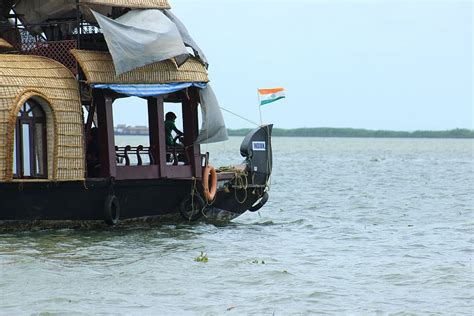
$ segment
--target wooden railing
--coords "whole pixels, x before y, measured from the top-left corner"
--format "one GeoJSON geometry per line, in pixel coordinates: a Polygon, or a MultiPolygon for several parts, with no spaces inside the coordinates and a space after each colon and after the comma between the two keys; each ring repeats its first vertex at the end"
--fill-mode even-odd
{"type": "Polygon", "coordinates": [[[128,145],[123,147],[115,146],[116,164],[116,172],[115,176],[117,180],[134,179],[156,179],[161,177],[174,178],[191,178],[193,173],[189,158],[185,148],[172,148],[168,147],[166,150],[166,166],[159,166],[157,161],[154,157],[150,147],[145,147],[141,145],[134,147],[128,145]]]}
{"type": "Polygon", "coordinates": [[[76,75],[78,74],[78,66],[76,60],[70,52],[70,50],[77,48],[93,50],[107,50],[107,46],[99,28],[83,21],[79,23],[76,18],[51,21],[39,24],[25,24],[21,23],[19,17],[12,15],[10,20],[14,21],[14,25],[0,25],[0,36],[14,47],[14,50],[21,54],[43,56],[55,60],[59,62],[69,69],[76,75]]]}
{"type": "Polygon", "coordinates": [[[116,155],[117,159],[117,165],[132,166],[153,165],[155,160],[150,150],[150,147],[145,147],[141,145],[134,147],[128,146],[122,147],[115,146],[116,155]]]}

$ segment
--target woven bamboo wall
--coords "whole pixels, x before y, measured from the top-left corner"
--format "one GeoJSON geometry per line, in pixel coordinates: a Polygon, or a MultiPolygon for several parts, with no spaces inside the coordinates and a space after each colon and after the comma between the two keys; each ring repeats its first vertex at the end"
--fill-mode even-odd
{"type": "Polygon", "coordinates": [[[121,7],[131,8],[156,9],[169,9],[171,8],[167,0],[81,0],[80,3],[91,4],[95,4],[112,6],[121,7]]]}
{"type": "Polygon", "coordinates": [[[31,97],[41,103],[47,115],[48,171],[48,179],[52,181],[68,181],[84,179],[84,167],[83,118],[81,104],[76,80],[70,71],[61,64],[46,58],[36,56],[10,55],[0,54],[0,181],[12,181],[14,124],[16,120],[18,111],[24,102],[31,97]]]}
{"type": "Polygon", "coordinates": [[[181,67],[177,68],[176,64],[170,60],[159,62],[144,66],[126,73],[116,76],[114,65],[110,54],[106,52],[102,52],[79,50],[71,50],[73,55],[79,63],[86,76],[86,78],[89,84],[96,83],[136,84],[170,83],[181,82],[209,82],[208,77],[207,70],[198,60],[193,57],[189,58],[181,67]]]}

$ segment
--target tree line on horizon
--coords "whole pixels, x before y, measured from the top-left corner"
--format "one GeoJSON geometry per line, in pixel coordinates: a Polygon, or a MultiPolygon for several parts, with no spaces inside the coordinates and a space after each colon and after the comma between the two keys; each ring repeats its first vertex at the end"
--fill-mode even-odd
{"type": "MultiPolygon", "coordinates": [[[[304,128],[288,129],[274,128],[273,131],[272,136],[279,137],[357,137],[390,138],[474,138],[474,130],[457,128],[452,130],[438,131],[421,130],[411,132],[405,131],[373,130],[349,128],[334,128],[320,127],[318,128],[304,128]]],[[[245,136],[253,129],[228,129],[229,136],[245,136]]]]}
{"type": "MultiPolygon", "coordinates": [[[[279,137],[339,137],[384,138],[474,138],[474,130],[457,128],[452,130],[436,131],[423,130],[410,132],[406,131],[374,130],[347,128],[333,128],[322,127],[318,128],[304,128],[288,129],[274,128],[273,131],[272,136],[279,137]]],[[[129,129],[123,130],[117,126],[115,129],[115,135],[134,135],[141,136],[148,135],[148,128],[142,126],[129,129]],[[140,128],[139,132],[134,130],[140,128]]],[[[241,129],[228,129],[229,136],[245,136],[253,129],[247,128],[241,129]]]]}

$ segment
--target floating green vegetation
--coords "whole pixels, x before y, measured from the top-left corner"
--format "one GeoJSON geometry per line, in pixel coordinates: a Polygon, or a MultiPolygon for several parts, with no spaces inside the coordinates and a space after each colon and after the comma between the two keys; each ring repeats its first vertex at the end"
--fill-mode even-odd
{"type": "Polygon", "coordinates": [[[206,263],[208,262],[208,258],[207,253],[206,253],[202,251],[201,251],[200,255],[193,260],[197,262],[202,262],[206,263]]]}
{"type": "Polygon", "coordinates": [[[265,261],[263,260],[260,261],[257,259],[254,260],[250,263],[257,264],[265,264],[265,261]]]}

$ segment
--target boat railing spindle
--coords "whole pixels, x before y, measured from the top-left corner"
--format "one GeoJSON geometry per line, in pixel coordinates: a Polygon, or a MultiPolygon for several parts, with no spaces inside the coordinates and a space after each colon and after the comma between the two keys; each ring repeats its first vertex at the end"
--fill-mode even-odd
{"type": "Polygon", "coordinates": [[[116,155],[117,159],[117,163],[121,164],[124,158],[125,162],[125,166],[141,166],[147,163],[146,158],[144,159],[142,155],[148,156],[148,165],[152,165],[156,162],[150,149],[150,147],[146,147],[142,145],[139,145],[135,147],[128,145],[123,147],[115,146],[116,155]],[[136,163],[131,158],[129,154],[136,155],[136,163]]]}

